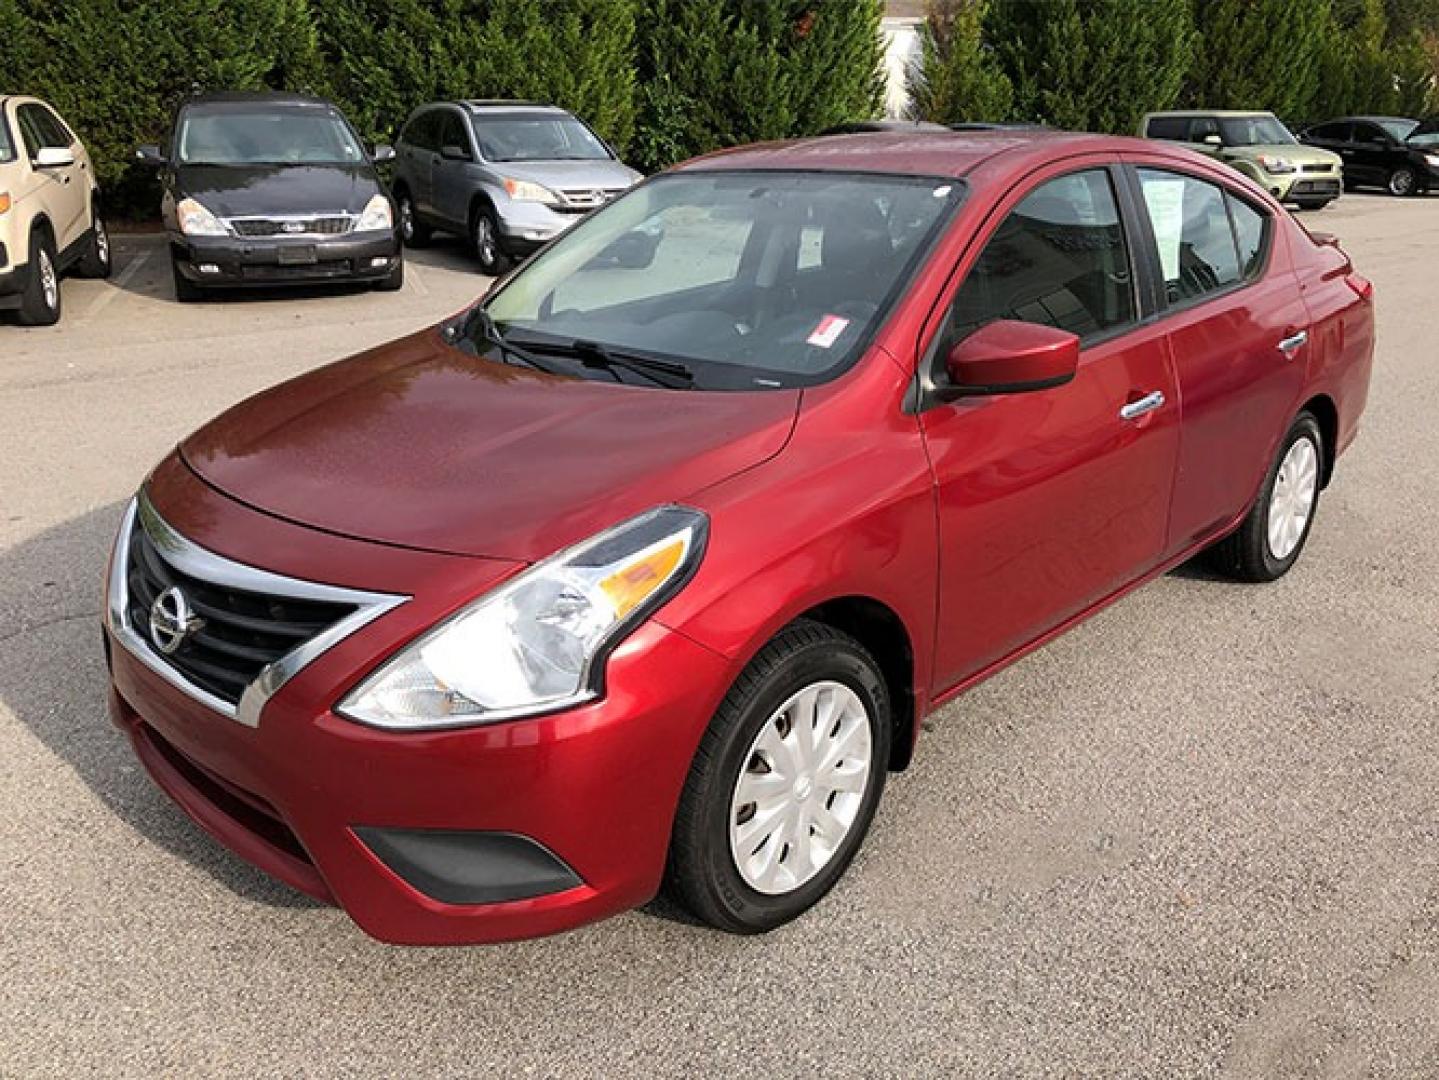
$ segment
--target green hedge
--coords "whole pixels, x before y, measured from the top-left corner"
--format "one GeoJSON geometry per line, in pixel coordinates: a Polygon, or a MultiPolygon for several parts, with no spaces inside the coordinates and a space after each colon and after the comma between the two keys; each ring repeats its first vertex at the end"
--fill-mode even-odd
{"type": "Polygon", "coordinates": [[[62,0],[0,0],[0,90],[35,94],[54,102],[90,146],[113,210],[152,215],[157,204],[154,177],[133,163],[134,146],[160,139],[177,104],[196,90],[273,88],[311,91],[334,99],[368,139],[390,141],[410,109],[429,100],[460,97],[518,97],[554,102],[577,112],[640,167],[651,170],[720,145],[806,133],[879,109],[880,0],[62,0]]]}

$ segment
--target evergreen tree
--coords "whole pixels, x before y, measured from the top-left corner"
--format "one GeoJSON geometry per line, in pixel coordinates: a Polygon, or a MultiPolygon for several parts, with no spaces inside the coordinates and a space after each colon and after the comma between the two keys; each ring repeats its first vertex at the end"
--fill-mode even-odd
{"type": "Polygon", "coordinates": [[[930,0],[921,36],[921,65],[911,84],[914,113],[919,118],[938,122],[979,121],[1001,121],[1008,118],[1013,100],[1013,88],[984,39],[983,30],[987,0],[930,0]]]}
{"type": "Polygon", "coordinates": [[[1190,0],[1049,0],[1045,4],[1021,0],[993,0],[985,23],[986,37],[993,43],[999,63],[1014,87],[1014,113],[1023,118],[1071,129],[1133,134],[1144,112],[1168,107],[1176,101],[1191,63],[1194,38],[1190,0]]]}
{"type": "Polygon", "coordinates": [[[1329,0],[1196,0],[1195,15],[1201,41],[1191,73],[1187,97],[1197,107],[1271,110],[1292,123],[1319,117],[1322,79],[1333,16],[1329,0]]]}

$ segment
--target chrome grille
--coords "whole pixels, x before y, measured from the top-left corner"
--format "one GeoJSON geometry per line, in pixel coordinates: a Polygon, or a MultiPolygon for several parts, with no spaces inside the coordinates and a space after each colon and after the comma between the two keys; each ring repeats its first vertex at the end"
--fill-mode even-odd
{"type": "Polygon", "coordinates": [[[564,203],[557,209],[573,212],[585,212],[602,206],[621,193],[625,189],[561,189],[559,193],[564,203]]]}
{"type": "Polygon", "coordinates": [[[347,234],[352,227],[354,219],[347,215],[332,215],[328,216],[272,218],[254,217],[225,219],[225,223],[236,235],[244,237],[329,236],[347,234]]]}
{"type": "Polygon", "coordinates": [[[198,626],[166,660],[192,682],[232,705],[238,704],[244,690],[263,669],[356,610],[354,605],[301,600],[224,587],[184,573],[168,563],[137,519],[130,539],[127,578],[129,623],[144,633],[149,626],[152,606],[165,590],[177,587],[198,619],[198,626]]]}

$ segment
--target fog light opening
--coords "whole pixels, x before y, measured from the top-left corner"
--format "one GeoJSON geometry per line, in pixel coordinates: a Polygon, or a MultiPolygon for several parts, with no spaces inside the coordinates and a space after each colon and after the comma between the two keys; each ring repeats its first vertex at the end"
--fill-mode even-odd
{"type": "Polygon", "coordinates": [[[200,273],[207,274],[216,274],[220,272],[220,267],[212,263],[205,263],[203,264],[198,264],[197,268],[200,273]]]}

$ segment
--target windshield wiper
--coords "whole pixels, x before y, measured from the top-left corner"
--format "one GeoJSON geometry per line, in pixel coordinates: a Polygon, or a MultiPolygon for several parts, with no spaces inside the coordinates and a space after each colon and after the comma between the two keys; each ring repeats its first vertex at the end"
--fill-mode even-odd
{"type": "Polygon", "coordinates": [[[462,331],[463,336],[473,338],[473,330],[478,328],[484,339],[495,346],[505,357],[519,361],[527,366],[546,373],[555,374],[563,374],[558,369],[535,356],[528,350],[509,342],[505,337],[494,320],[483,307],[476,306],[471,312],[462,331]]]}
{"type": "Polygon", "coordinates": [[[663,387],[674,389],[690,389],[694,381],[694,372],[682,363],[657,359],[612,348],[593,341],[577,339],[570,341],[526,340],[529,349],[551,354],[572,357],[591,368],[622,369],[638,374],[663,387]]]}

